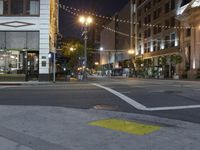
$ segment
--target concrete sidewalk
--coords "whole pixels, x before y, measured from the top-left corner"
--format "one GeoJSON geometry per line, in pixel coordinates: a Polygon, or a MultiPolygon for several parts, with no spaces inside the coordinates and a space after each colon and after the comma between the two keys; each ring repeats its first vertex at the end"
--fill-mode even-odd
{"type": "Polygon", "coordinates": [[[200,125],[186,122],[143,115],[124,113],[91,109],[89,110],[71,109],[69,108],[29,106],[0,106],[0,150],[162,150],[199,150],[200,144],[200,125]],[[135,121],[139,123],[161,126],[161,129],[152,133],[143,135],[136,135],[101,127],[88,125],[91,122],[110,118],[116,118],[131,121],[135,121]]]}
{"type": "Polygon", "coordinates": [[[4,81],[6,82],[1,81],[0,84],[1,85],[42,85],[49,84],[53,84],[53,82],[46,82],[32,81],[27,81],[25,82],[26,81],[22,82],[18,81],[20,82],[8,82],[4,81]]]}

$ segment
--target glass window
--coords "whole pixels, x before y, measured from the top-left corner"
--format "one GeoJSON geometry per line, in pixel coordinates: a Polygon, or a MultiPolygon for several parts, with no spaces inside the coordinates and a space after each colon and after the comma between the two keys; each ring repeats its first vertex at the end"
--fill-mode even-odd
{"type": "Polygon", "coordinates": [[[181,7],[191,2],[191,0],[183,0],[181,4],[181,7]]]}
{"type": "Polygon", "coordinates": [[[39,0],[29,0],[27,6],[27,14],[32,15],[39,15],[39,0]]]}
{"type": "Polygon", "coordinates": [[[24,0],[11,0],[11,14],[14,15],[23,15],[24,0]]]}
{"type": "Polygon", "coordinates": [[[175,0],[171,0],[171,10],[175,9],[175,0]]]}
{"type": "Polygon", "coordinates": [[[192,36],[191,35],[191,29],[190,28],[186,29],[186,30],[185,34],[186,32],[186,37],[192,36]]]}
{"type": "Polygon", "coordinates": [[[3,15],[4,2],[3,0],[0,0],[0,15],[3,15]]]}
{"type": "Polygon", "coordinates": [[[157,41],[153,41],[153,51],[157,51],[157,41]]]}
{"type": "Polygon", "coordinates": [[[5,32],[0,32],[0,49],[6,48],[5,47],[5,32]]]}
{"type": "Polygon", "coordinates": [[[26,47],[26,32],[7,32],[6,35],[6,48],[9,49],[22,49],[26,47]]]}
{"type": "Polygon", "coordinates": [[[0,15],[5,15],[3,14],[7,15],[8,13],[8,0],[0,0],[0,15]]]}
{"type": "Polygon", "coordinates": [[[31,60],[27,62],[30,62],[30,71],[34,71],[34,73],[38,71],[38,56],[31,54],[38,53],[39,47],[39,33],[38,31],[28,32],[20,31],[22,32],[15,31],[17,32],[13,31],[11,32],[0,32],[0,47],[1,51],[0,52],[0,74],[26,74],[26,67],[27,57],[28,59],[27,54],[24,50],[24,48],[26,48],[28,52],[28,56],[31,50],[36,52],[30,54],[33,56],[33,61],[31,60]]]}
{"type": "Polygon", "coordinates": [[[39,32],[27,32],[27,48],[31,50],[39,50],[39,32]]]}
{"type": "Polygon", "coordinates": [[[165,47],[166,49],[169,48],[170,38],[170,36],[165,36],[165,47]]]}
{"type": "Polygon", "coordinates": [[[175,33],[172,33],[171,36],[171,47],[174,47],[175,45],[175,40],[176,36],[175,33]]]}
{"type": "Polygon", "coordinates": [[[169,5],[170,7],[169,2],[165,4],[165,13],[168,13],[169,11],[169,5]]]}

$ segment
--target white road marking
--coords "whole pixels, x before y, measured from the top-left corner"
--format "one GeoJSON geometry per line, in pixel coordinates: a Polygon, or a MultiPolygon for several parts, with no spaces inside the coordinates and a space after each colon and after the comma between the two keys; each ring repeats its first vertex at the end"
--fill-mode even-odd
{"type": "Polygon", "coordinates": [[[159,111],[170,110],[174,110],[189,109],[200,108],[200,105],[195,105],[179,106],[163,107],[155,107],[149,108],[141,104],[135,100],[130,98],[129,97],[118,92],[110,88],[103,86],[99,84],[93,83],[92,85],[102,88],[117,96],[132,106],[139,110],[146,111],[159,111]]]}
{"type": "Polygon", "coordinates": [[[92,84],[96,86],[104,89],[117,96],[128,103],[134,107],[139,110],[145,110],[146,108],[147,107],[130,98],[112,89],[101,85],[99,84],[94,83],[92,84]]]}

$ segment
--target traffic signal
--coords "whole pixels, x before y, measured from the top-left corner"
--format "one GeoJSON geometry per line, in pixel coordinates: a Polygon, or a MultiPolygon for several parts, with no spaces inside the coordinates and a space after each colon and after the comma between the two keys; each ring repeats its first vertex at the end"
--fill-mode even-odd
{"type": "Polygon", "coordinates": [[[63,35],[59,34],[57,36],[56,48],[59,49],[61,49],[62,43],[62,36],[63,35]]]}

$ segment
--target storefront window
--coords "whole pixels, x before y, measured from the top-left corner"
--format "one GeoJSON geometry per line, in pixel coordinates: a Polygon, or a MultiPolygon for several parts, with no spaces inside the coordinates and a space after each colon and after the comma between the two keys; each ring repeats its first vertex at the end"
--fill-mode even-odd
{"type": "Polygon", "coordinates": [[[24,66],[19,64],[24,62],[22,61],[23,62],[19,62],[20,55],[19,51],[13,51],[5,50],[1,50],[0,53],[0,73],[3,74],[15,74],[20,73],[17,71],[23,68],[20,68],[24,66]]]}
{"type": "Polygon", "coordinates": [[[1,31],[0,34],[0,74],[18,74],[31,75],[35,77],[37,77],[38,73],[39,63],[38,55],[39,57],[39,32],[35,31],[34,32],[28,31],[30,32],[20,31],[22,32],[15,31],[5,32],[1,31]]]}

